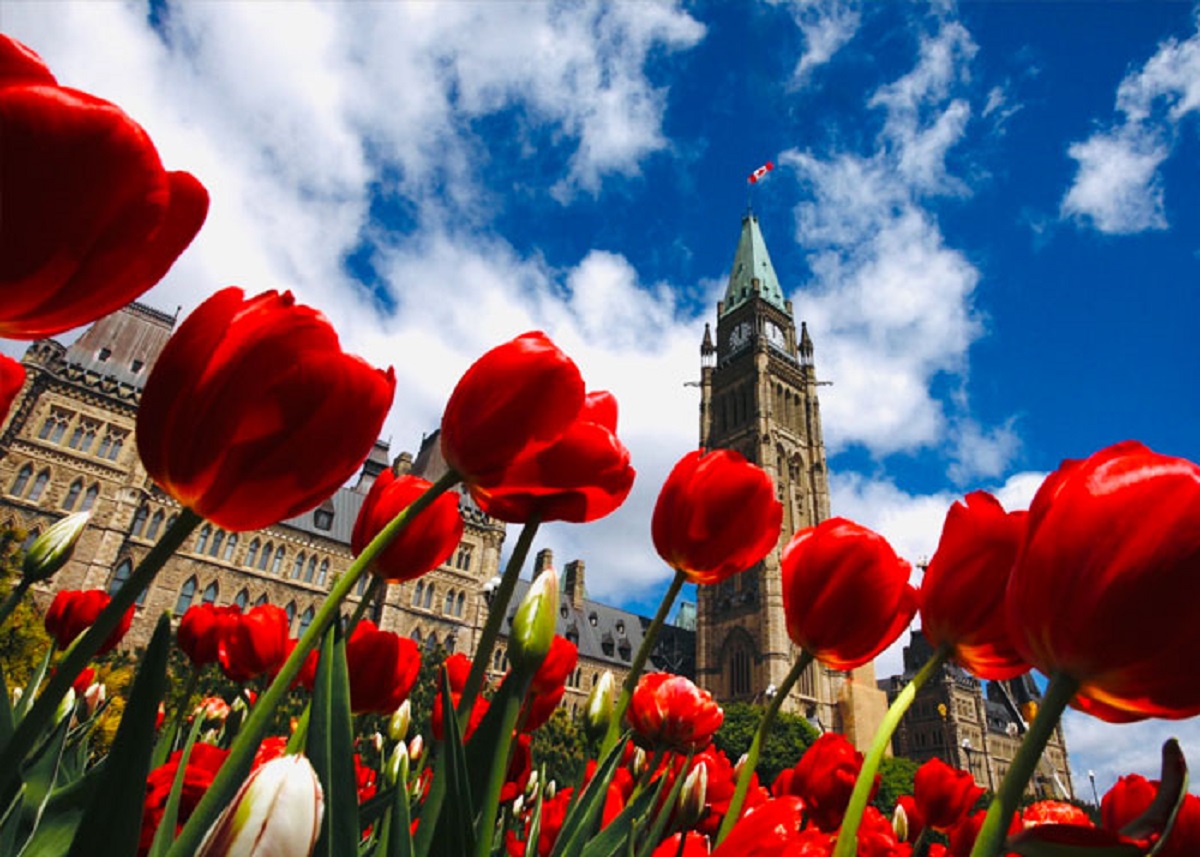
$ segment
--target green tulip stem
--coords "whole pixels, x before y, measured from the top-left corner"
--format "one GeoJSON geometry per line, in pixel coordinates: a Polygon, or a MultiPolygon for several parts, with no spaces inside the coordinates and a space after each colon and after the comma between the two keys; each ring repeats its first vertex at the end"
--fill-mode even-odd
{"type": "Polygon", "coordinates": [[[23,758],[53,717],[60,703],[78,675],[92,659],[167,560],[203,519],[185,506],[177,518],[119,589],[88,630],[82,634],[69,646],[51,678],[29,711],[0,750],[0,796],[7,795],[23,758]]]}
{"type": "Polygon", "coordinates": [[[512,741],[523,701],[534,673],[536,669],[512,676],[519,684],[511,693],[502,693],[503,707],[501,716],[500,739],[494,744],[492,761],[478,812],[478,827],[476,843],[476,857],[487,857],[491,854],[501,791],[506,780],[512,741]]]}
{"type": "Polygon", "coordinates": [[[456,711],[461,723],[465,725],[469,717],[474,701],[482,686],[487,667],[509,603],[515,590],[520,573],[540,524],[540,517],[534,513],[523,526],[498,586],[488,607],[488,616],[477,644],[470,671],[456,711]]]}
{"type": "Polygon", "coordinates": [[[168,853],[168,857],[190,857],[196,853],[206,832],[250,773],[253,758],[269,728],[275,711],[303,666],[308,654],[321,640],[332,621],[339,616],[341,604],[360,578],[373,564],[380,553],[425,509],[462,479],[455,471],[450,470],[419,497],[382,528],[333,586],[308,627],[268,688],[263,692],[242,725],[226,759],[168,853]]]}
{"type": "Polygon", "coordinates": [[[17,606],[31,585],[31,581],[23,576],[15,585],[12,590],[0,606],[0,627],[2,627],[8,617],[17,606]]]}
{"type": "Polygon", "coordinates": [[[1062,673],[1055,673],[1051,677],[1038,710],[997,792],[992,801],[971,853],[971,857],[994,857],[1001,852],[1012,817],[1019,804],[1026,785],[1034,773],[1047,743],[1067,706],[1077,693],[1080,683],[1074,678],[1062,673]]]}
{"type": "Polygon", "coordinates": [[[685,572],[677,569],[673,579],[662,599],[656,614],[646,631],[623,684],[621,694],[612,715],[598,758],[604,758],[616,743],[621,732],[621,723],[639,679],[655,643],[660,630],[686,579],[685,572]]]}
{"type": "Polygon", "coordinates": [[[719,844],[729,833],[739,818],[751,780],[755,773],[763,744],[778,712],[802,674],[813,663],[814,657],[808,652],[801,648],[799,656],[766,708],[741,768],[735,790],[721,824],[715,844],[719,844]]]}
{"type": "Polygon", "coordinates": [[[874,781],[893,734],[921,688],[942,668],[952,653],[952,648],[942,645],[902,690],[890,706],[867,754],[859,774],[844,816],[832,857],[855,857],[857,846],[857,833],[874,785],[874,781]]]}

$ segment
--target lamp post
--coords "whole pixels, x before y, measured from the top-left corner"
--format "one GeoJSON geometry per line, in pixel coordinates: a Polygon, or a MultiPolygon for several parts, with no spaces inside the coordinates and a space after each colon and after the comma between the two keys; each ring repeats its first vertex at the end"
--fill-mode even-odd
{"type": "Polygon", "coordinates": [[[969,738],[964,738],[961,743],[961,748],[966,756],[967,760],[967,767],[974,780],[978,785],[978,778],[974,766],[974,760],[973,755],[974,749],[971,744],[969,738]]]}
{"type": "Polygon", "coordinates": [[[1094,770],[1089,769],[1087,773],[1090,782],[1094,800],[1094,804],[1098,809],[1100,806],[1100,801],[1097,790],[1094,770]]]}

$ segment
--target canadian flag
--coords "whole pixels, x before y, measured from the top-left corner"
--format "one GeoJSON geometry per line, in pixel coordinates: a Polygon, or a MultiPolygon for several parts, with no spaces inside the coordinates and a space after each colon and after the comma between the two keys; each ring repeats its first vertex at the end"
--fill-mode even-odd
{"type": "Polygon", "coordinates": [[[750,174],[747,181],[752,184],[756,184],[770,172],[774,169],[774,165],[772,162],[768,161],[750,174]]]}

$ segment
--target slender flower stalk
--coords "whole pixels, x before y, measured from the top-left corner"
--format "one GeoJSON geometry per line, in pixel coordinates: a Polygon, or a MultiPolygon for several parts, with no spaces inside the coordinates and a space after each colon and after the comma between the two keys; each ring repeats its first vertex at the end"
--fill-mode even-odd
{"type": "Polygon", "coordinates": [[[19,769],[20,762],[42,731],[50,722],[61,700],[71,688],[75,678],[91,660],[168,559],[203,519],[185,506],[177,518],[117,592],[89,629],[76,639],[67,650],[47,684],[0,751],[0,797],[6,795],[19,769]]]}
{"type": "Polygon", "coordinates": [[[814,661],[813,656],[801,648],[800,654],[765,710],[740,771],[734,794],[730,801],[716,839],[716,844],[720,843],[728,834],[738,820],[747,794],[750,782],[756,769],[762,746],[778,711],[803,673],[814,661]]]}
{"type": "Polygon", "coordinates": [[[971,853],[971,857],[993,857],[1000,854],[1010,821],[1019,804],[1026,785],[1035,770],[1047,743],[1067,706],[1081,686],[1078,680],[1064,673],[1055,673],[1051,677],[1037,713],[1020,746],[1014,759],[989,807],[971,853]]]}
{"type": "Polygon", "coordinates": [[[874,784],[874,780],[894,732],[921,688],[937,673],[950,657],[952,650],[949,646],[941,646],[911,681],[904,687],[889,708],[865,758],[844,816],[832,857],[852,857],[856,854],[858,830],[874,784]]]}
{"type": "Polygon", "coordinates": [[[606,735],[598,757],[603,759],[616,743],[621,731],[625,713],[642,672],[662,626],[687,577],[684,571],[677,569],[674,577],[660,604],[657,612],[651,623],[647,628],[624,683],[606,735]]]}
{"type": "Polygon", "coordinates": [[[25,594],[30,587],[32,582],[24,577],[18,580],[9,594],[0,605],[0,627],[2,627],[8,617],[18,605],[25,594]]]}
{"type": "Polygon", "coordinates": [[[249,773],[255,752],[269,728],[274,712],[302,667],[309,652],[323,636],[329,625],[338,616],[341,603],[382,551],[435,499],[460,481],[460,476],[451,469],[429,489],[380,531],[333,587],[270,686],[264,691],[240,730],[227,759],[168,853],[168,857],[186,857],[195,853],[204,835],[249,773]]]}

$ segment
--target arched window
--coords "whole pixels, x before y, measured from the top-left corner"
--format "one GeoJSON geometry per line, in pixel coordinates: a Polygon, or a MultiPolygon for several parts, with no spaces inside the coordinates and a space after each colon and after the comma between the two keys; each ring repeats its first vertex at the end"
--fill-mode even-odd
{"type": "Polygon", "coordinates": [[[298,630],[298,636],[302,636],[308,629],[314,617],[314,610],[312,606],[310,606],[302,613],[298,630]]]}
{"type": "Polygon", "coordinates": [[[201,554],[205,552],[212,530],[211,525],[205,524],[198,535],[195,552],[201,554]]]}
{"type": "Polygon", "coordinates": [[[214,604],[217,597],[219,589],[217,582],[215,580],[205,588],[202,598],[202,604],[214,604]]]}
{"type": "Polygon", "coordinates": [[[364,595],[368,584],[368,575],[364,574],[360,576],[356,585],[356,594],[360,597],[364,595]]]}
{"type": "MultiPolygon", "coordinates": [[[[114,571],[111,577],[107,590],[110,596],[116,595],[116,593],[132,573],[132,564],[131,560],[127,558],[120,563],[114,571]]],[[[138,607],[144,606],[147,590],[143,589],[139,595],[135,602],[138,607]]]]}
{"type": "Polygon", "coordinates": [[[35,479],[28,498],[32,502],[38,501],[49,482],[50,478],[50,473],[47,468],[38,473],[35,479]]]}
{"type": "Polygon", "coordinates": [[[426,589],[423,601],[423,608],[430,609],[433,602],[433,598],[435,593],[435,587],[433,583],[429,583],[426,589]]]}
{"type": "Polygon", "coordinates": [[[419,647],[421,646],[423,641],[421,633],[419,629],[414,628],[411,634],[411,638],[417,645],[419,647]]]}
{"type": "MultiPolygon", "coordinates": [[[[172,514],[166,521],[166,529],[169,530],[174,526],[177,520],[178,516],[177,514],[172,514]]],[[[153,518],[152,523],[153,525],[153,518]]]]}
{"type": "Polygon", "coordinates": [[[180,591],[175,609],[175,615],[182,615],[191,605],[197,586],[197,579],[193,576],[188,579],[183,585],[180,591]]]}
{"type": "Polygon", "coordinates": [[[256,538],[253,539],[248,548],[245,564],[248,567],[252,568],[255,564],[258,554],[260,546],[260,540],[256,538]]]}
{"type": "Polygon", "coordinates": [[[447,633],[445,640],[445,649],[447,653],[452,654],[455,652],[457,640],[455,635],[452,633],[447,633]]]}
{"type": "MultiPolygon", "coordinates": [[[[327,558],[322,560],[317,577],[317,581],[318,585],[324,586],[327,580],[329,568],[329,561],[327,558]]],[[[359,581],[365,579],[366,575],[364,575],[359,581]]]]}
{"type": "Polygon", "coordinates": [[[209,550],[209,555],[214,558],[218,556],[224,540],[225,533],[222,529],[217,529],[214,535],[211,546],[209,550]]]}
{"type": "Polygon", "coordinates": [[[238,592],[238,593],[234,600],[235,606],[240,610],[244,611],[249,601],[249,592],[244,588],[238,592]]]}
{"type": "Polygon", "coordinates": [[[296,580],[300,579],[303,572],[305,557],[304,553],[300,552],[295,559],[291,575],[292,580],[296,580]]]}
{"type": "Polygon", "coordinates": [[[288,603],[285,609],[285,613],[287,618],[289,629],[289,631],[295,618],[297,608],[295,602],[293,601],[288,603]]]}
{"type": "Polygon", "coordinates": [[[454,603],[454,590],[451,589],[447,591],[444,604],[443,613],[447,615],[453,615],[454,603]]]}
{"type": "Polygon", "coordinates": [[[259,570],[265,571],[271,558],[274,547],[272,543],[268,542],[264,548],[260,559],[258,565],[259,570]]]}
{"type": "Polygon", "coordinates": [[[465,593],[460,591],[457,598],[455,609],[455,617],[462,617],[465,604],[465,593]]]}
{"type": "Polygon", "coordinates": [[[264,605],[268,603],[268,596],[264,591],[255,601],[255,606],[260,606],[264,605]]]}
{"type": "MultiPolygon", "coordinates": [[[[159,530],[163,523],[164,517],[162,510],[157,510],[151,518],[146,536],[149,540],[157,537],[159,530]]],[[[172,517],[172,524],[175,518],[172,517]]]]}
{"type": "MultiPolygon", "coordinates": [[[[413,606],[417,607],[421,606],[425,587],[424,581],[418,581],[415,588],[412,603],[413,606]]],[[[365,575],[360,579],[360,583],[365,579],[365,575]]]]}
{"type": "Polygon", "coordinates": [[[493,670],[498,671],[500,670],[503,656],[503,652],[498,648],[493,652],[492,663],[493,670]]]}
{"type": "Polygon", "coordinates": [[[132,525],[132,535],[136,537],[141,537],[149,515],[149,509],[147,505],[142,505],[135,514],[132,525]]]}
{"type": "Polygon", "coordinates": [[[67,511],[71,511],[77,501],[82,490],[82,479],[76,479],[69,487],[68,492],[63,502],[63,509],[67,511]]]}
{"type": "Polygon", "coordinates": [[[228,535],[224,552],[222,557],[223,561],[230,562],[238,543],[238,538],[235,532],[228,535]]]}
{"type": "Polygon", "coordinates": [[[279,574],[281,569],[285,553],[285,550],[283,546],[279,546],[276,551],[271,569],[272,574],[279,574]]]}
{"type": "Polygon", "coordinates": [[[79,511],[87,511],[91,509],[97,499],[99,492],[99,487],[98,483],[93,483],[86,491],[79,511]]]}
{"type": "Polygon", "coordinates": [[[315,577],[317,565],[317,558],[315,554],[309,558],[305,574],[305,582],[312,582],[315,577]]]}
{"type": "Polygon", "coordinates": [[[25,490],[33,473],[33,468],[31,464],[27,463],[21,468],[10,489],[10,493],[16,496],[21,496],[25,490]]]}

